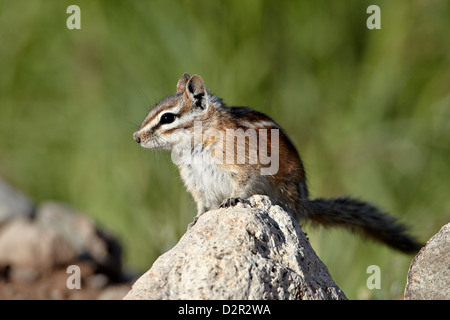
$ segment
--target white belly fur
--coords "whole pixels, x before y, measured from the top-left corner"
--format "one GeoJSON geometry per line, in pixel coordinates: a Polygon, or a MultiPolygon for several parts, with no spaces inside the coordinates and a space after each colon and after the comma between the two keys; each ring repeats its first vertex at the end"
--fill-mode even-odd
{"type": "Polygon", "coordinates": [[[205,153],[194,153],[191,159],[191,163],[183,163],[179,165],[180,174],[188,190],[193,196],[198,205],[206,210],[215,209],[227,198],[232,197],[234,192],[234,188],[230,177],[230,173],[222,169],[221,167],[214,163],[214,159],[209,156],[201,156],[205,153]]]}

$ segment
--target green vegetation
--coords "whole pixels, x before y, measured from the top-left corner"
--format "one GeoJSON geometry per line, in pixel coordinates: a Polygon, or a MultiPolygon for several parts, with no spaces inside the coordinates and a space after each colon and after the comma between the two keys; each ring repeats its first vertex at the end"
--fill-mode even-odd
{"type": "MultiPolygon", "coordinates": [[[[144,150],[133,141],[132,135],[154,103],[175,91],[176,83],[183,72],[202,75],[208,88],[230,105],[246,105],[267,113],[286,129],[298,148],[306,164],[312,196],[354,195],[376,203],[410,226],[422,241],[427,240],[449,221],[450,207],[450,45],[449,36],[450,6],[448,1],[264,1],[260,0],[196,1],[120,1],[2,0],[0,5],[0,176],[38,201],[53,199],[64,201],[90,214],[93,219],[119,237],[125,248],[126,266],[139,272],[147,270],[158,256],[176,243],[196,213],[194,203],[185,191],[169,153],[144,150]],[[66,9],[72,3],[81,7],[81,30],[68,30],[66,9]],[[372,3],[381,7],[381,30],[368,30],[366,9],[372,3]]],[[[306,229],[312,245],[329,269],[333,277],[350,299],[392,299],[402,295],[411,258],[340,230],[306,229]],[[381,290],[369,290],[366,286],[368,265],[379,265],[381,270],[381,290]]]]}

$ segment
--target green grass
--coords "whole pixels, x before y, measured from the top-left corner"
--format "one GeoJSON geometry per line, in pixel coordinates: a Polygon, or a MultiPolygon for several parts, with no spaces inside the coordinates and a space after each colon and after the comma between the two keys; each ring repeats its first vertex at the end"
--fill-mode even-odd
{"type": "MultiPolygon", "coordinates": [[[[183,72],[202,75],[208,87],[230,105],[246,105],[267,113],[285,128],[300,151],[307,169],[312,196],[352,195],[375,202],[409,225],[422,241],[427,240],[449,221],[450,131],[450,50],[449,33],[450,7],[448,1],[256,1],[89,1],[24,1],[2,0],[0,6],[0,175],[38,201],[53,199],[64,201],[86,212],[101,225],[117,235],[124,245],[126,266],[140,272],[147,270],[158,256],[176,243],[195,214],[195,205],[184,189],[169,153],[144,150],[133,141],[132,135],[154,103],[175,91],[177,80],[183,72]],[[81,9],[81,30],[68,30],[66,7],[77,3],[81,9]],[[372,3],[381,7],[381,30],[368,30],[366,9],[372,3]]],[[[347,296],[354,299],[393,299],[403,293],[408,268],[412,258],[338,230],[306,229],[311,243],[347,296]],[[381,267],[381,290],[366,289],[367,267],[374,264],[381,267]]]]}

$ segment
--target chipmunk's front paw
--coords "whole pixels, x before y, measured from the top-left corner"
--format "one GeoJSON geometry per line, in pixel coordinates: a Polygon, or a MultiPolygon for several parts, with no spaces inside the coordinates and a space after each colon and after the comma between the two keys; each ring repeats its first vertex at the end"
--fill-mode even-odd
{"type": "Polygon", "coordinates": [[[200,216],[196,216],[192,222],[188,224],[187,230],[188,230],[193,227],[196,223],[199,217],[200,216]]]}
{"type": "Polygon", "coordinates": [[[238,197],[236,198],[228,198],[223,201],[220,205],[219,208],[225,208],[234,206],[238,203],[242,203],[249,204],[250,202],[246,199],[238,197]]]}

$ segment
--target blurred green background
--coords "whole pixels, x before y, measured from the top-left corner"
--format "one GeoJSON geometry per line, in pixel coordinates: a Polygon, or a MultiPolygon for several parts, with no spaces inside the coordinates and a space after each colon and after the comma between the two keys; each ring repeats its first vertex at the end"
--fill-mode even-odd
{"type": "MultiPolygon", "coordinates": [[[[117,235],[124,247],[126,267],[139,273],[146,271],[158,256],[175,245],[196,213],[195,204],[185,191],[169,153],[143,150],[131,138],[150,108],[160,99],[175,92],[176,83],[183,72],[202,75],[208,88],[230,105],[246,105],[267,113],[285,128],[301,153],[306,166],[311,196],[353,195],[376,203],[410,226],[413,233],[425,242],[450,220],[450,38],[450,1],[262,1],[258,0],[196,1],[120,1],[0,0],[0,176],[37,201],[52,199],[63,201],[86,212],[103,227],[117,235]],[[81,30],[68,30],[66,9],[72,3],[81,7],[81,30]],[[368,30],[366,9],[372,3],[381,7],[381,30],[368,30]]],[[[407,271],[413,256],[404,255],[341,230],[305,228],[313,247],[327,266],[336,283],[351,299],[393,299],[403,295],[407,271]],[[381,269],[381,290],[369,290],[366,285],[368,265],[378,265],[381,269]]]]}

